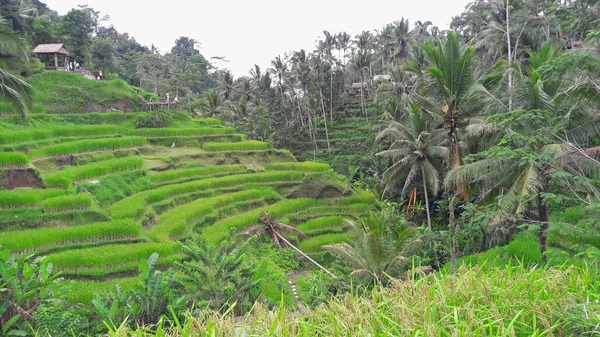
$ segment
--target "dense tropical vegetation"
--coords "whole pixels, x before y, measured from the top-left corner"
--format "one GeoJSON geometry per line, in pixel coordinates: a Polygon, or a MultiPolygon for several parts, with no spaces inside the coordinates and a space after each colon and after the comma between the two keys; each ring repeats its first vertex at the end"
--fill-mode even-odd
{"type": "Polygon", "coordinates": [[[600,5],[597,1],[475,0],[444,31],[427,21],[409,22],[406,18],[357,35],[324,31],[313,51],[302,49],[275,56],[266,70],[255,64],[246,76],[213,66],[200,52],[196,40],[180,36],[171,50],[163,54],[106,24],[111,18],[83,5],[61,17],[38,0],[7,0],[0,6],[0,336],[126,335],[221,336],[241,335],[316,336],[381,335],[590,336],[600,333],[600,188],[600,5]],[[106,81],[93,81],[68,72],[48,71],[28,50],[40,43],[64,43],[83,68],[105,72],[106,81]],[[182,104],[166,105],[168,110],[142,111],[170,91],[182,104]]]}

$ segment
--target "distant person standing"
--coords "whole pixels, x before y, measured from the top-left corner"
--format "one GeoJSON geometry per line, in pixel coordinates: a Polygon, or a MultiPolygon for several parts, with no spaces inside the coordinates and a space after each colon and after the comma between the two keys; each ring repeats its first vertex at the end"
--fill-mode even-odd
{"type": "Polygon", "coordinates": [[[166,103],[170,103],[170,95],[167,91],[166,96],[166,103]]]}
{"type": "Polygon", "coordinates": [[[178,102],[178,98],[177,94],[174,98],[173,103],[177,104],[178,102]]]}
{"type": "Polygon", "coordinates": [[[99,79],[102,80],[103,80],[103,72],[101,71],[99,71],[98,74],[99,79]]]}

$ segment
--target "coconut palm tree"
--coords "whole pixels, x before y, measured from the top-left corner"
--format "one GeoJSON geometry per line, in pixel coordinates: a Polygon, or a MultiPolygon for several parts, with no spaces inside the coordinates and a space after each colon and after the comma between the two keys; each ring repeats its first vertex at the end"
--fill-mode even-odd
{"type": "Polygon", "coordinates": [[[371,129],[368,114],[366,108],[366,101],[364,93],[365,89],[365,84],[367,76],[367,72],[369,71],[372,61],[372,54],[369,53],[362,50],[359,50],[353,58],[352,62],[354,70],[359,73],[361,86],[361,106],[363,114],[366,118],[367,123],[369,132],[369,136],[371,129]]]}
{"type": "Polygon", "coordinates": [[[545,253],[549,223],[547,203],[545,197],[552,187],[562,187],[576,193],[583,191],[592,191],[596,196],[600,195],[595,186],[580,177],[600,177],[600,166],[597,161],[600,157],[600,147],[592,148],[576,151],[566,145],[557,135],[562,131],[570,139],[571,130],[578,128],[580,123],[588,123],[580,119],[570,120],[553,110],[536,110],[521,110],[500,114],[492,121],[502,126],[503,137],[500,144],[481,154],[482,159],[451,169],[444,182],[448,186],[459,184],[469,184],[479,195],[475,203],[498,196],[499,214],[491,221],[495,224],[512,214],[537,213],[537,218],[529,220],[540,225],[538,233],[543,262],[546,261],[545,253]]]}
{"type": "MultiPolygon", "coordinates": [[[[447,132],[448,157],[447,164],[449,171],[462,165],[464,152],[461,150],[460,131],[468,125],[471,117],[485,110],[495,112],[498,107],[505,108],[493,95],[489,93],[486,86],[490,86],[500,79],[496,76],[491,76],[488,72],[476,79],[472,68],[473,58],[473,51],[471,47],[462,48],[459,41],[459,37],[453,32],[449,32],[444,42],[438,41],[437,46],[425,44],[424,49],[431,66],[425,70],[421,85],[423,95],[413,94],[420,105],[429,115],[442,114],[444,128],[447,132]]],[[[450,226],[452,249],[451,259],[453,273],[455,273],[458,250],[455,243],[456,225],[454,218],[454,206],[457,194],[466,197],[468,193],[466,186],[460,185],[450,185],[450,226]]]]}
{"type": "Polygon", "coordinates": [[[287,67],[287,63],[280,56],[276,56],[274,60],[271,61],[271,68],[268,70],[278,78],[278,84],[281,95],[281,104],[284,104],[284,79],[287,75],[288,68],[287,67]]]}
{"type": "Polygon", "coordinates": [[[428,225],[428,229],[432,231],[431,219],[429,207],[428,188],[434,195],[438,194],[441,179],[442,163],[448,156],[448,148],[440,145],[446,139],[442,129],[434,130],[423,115],[418,106],[413,105],[407,117],[401,123],[394,120],[382,121],[384,127],[377,136],[377,140],[389,139],[391,143],[390,148],[376,155],[392,159],[391,164],[382,176],[382,183],[385,187],[384,195],[397,185],[399,181],[405,180],[401,195],[402,199],[406,197],[412,185],[420,174],[422,181],[428,225]]]}
{"type": "Polygon", "coordinates": [[[205,112],[208,113],[210,117],[215,117],[218,112],[220,107],[222,103],[222,98],[220,93],[216,89],[212,89],[203,93],[203,96],[201,101],[201,105],[205,112]]]}
{"type": "MultiPolygon", "coordinates": [[[[28,107],[30,103],[30,97],[32,93],[32,89],[30,85],[24,81],[11,74],[5,70],[0,68],[0,99],[8,102],[12,104],[14,111],[18,113],[23,119],[27,119],[28,115],[28,107]]],[[[24,42],[19,35],[10,29],[4,20],[0,16],[0,56],[15,56],[27,61],[27,50],[24,42]]]]}
{"type": "Polygon", "coordinates": [[[392,278],[398,278],[408,267],[409,258],[422,243],[421,237],[416,229],[410,228],[405,224],[392,224],[389,218],[389,214],[385,210],[380,213],[370,213],[366,218],[348,222],[352,227],[356,235],[356,240],[353,246],[347,243],[343,243],[327,245],[323,248],[348,264],[353,270],[349,275],[367,284],[374,282],[385,286],[392,278]]]}
{"type": "Polygon", "coordinates": [[[231,97],[234,90],[234,77],[232,73],[228,70],[223,73],[223,74],[221,82],[222,89],[221,90],[224,100],[230,100],[231,97]]]}

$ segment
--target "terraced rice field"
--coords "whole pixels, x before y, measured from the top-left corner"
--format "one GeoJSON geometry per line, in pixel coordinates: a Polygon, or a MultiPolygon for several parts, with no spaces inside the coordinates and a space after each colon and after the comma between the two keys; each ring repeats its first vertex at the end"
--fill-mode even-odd
{"type": "Polygon", "coordinates": [[[89,298],[93,289],[103,289],[120,281],[126,284],[136,275],[138,261],[157,251],[160,255],[159,265],[166,266],[179,258],[178,241],[199,236],[214,246],[256,224],[261,212],[266,211],[279,220],[296,226],[307,234],[308,239],[291,238],[302,248],[309,252],[316,252],[325,244],[351,240],[353,237],[345,220],[363,215],[374,201],[374,196],[368,192],[347,190],[344,184],[337,181],[327,164],[296,161],[289,151],[275,149],[268,143],[249,140],[214,119],[195,119],[184,126],[152,129],[135,129],[125,124],[88,125],[24,128],[17,131],[1,131],[0,147],[0,244],[15,252],[45,255],[66,278],[75,280],[73,292],[80,298],[89,298]]]}

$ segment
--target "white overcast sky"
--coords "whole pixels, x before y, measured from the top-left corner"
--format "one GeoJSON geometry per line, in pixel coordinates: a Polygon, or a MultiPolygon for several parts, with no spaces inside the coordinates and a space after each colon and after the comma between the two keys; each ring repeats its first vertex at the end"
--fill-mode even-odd
{"type": "Polygon", "coordinates": [[[127,32],[143,45],[156,45],[161,52],[169,51],[178,37],[185,36],[195,39],[201,43],[200,50],[205,57],[222,56],[230,62],[215,64],[229,69],[237,76],[247,75],[254,63],[266,68],[274,57],[289,51],[302,49],[314,50],[315,41],[322,37],[322,31],[327,30],[333,33],[345,31],[353,36],[364,30],[373,30],[404,17],[410,20],[411,27],[416,20],[431,21],[441,29],[446,29],[452,17],[461,13],[470,0],[349,0],[345,1],[335,0],[215,0],[211,1],[173,0],[166,1],[146,0],[42,0],[52,9],[63,15],[79,4],[86,4],[102,13],[111,15],[111,22],[119,32],[127,32]]]}

